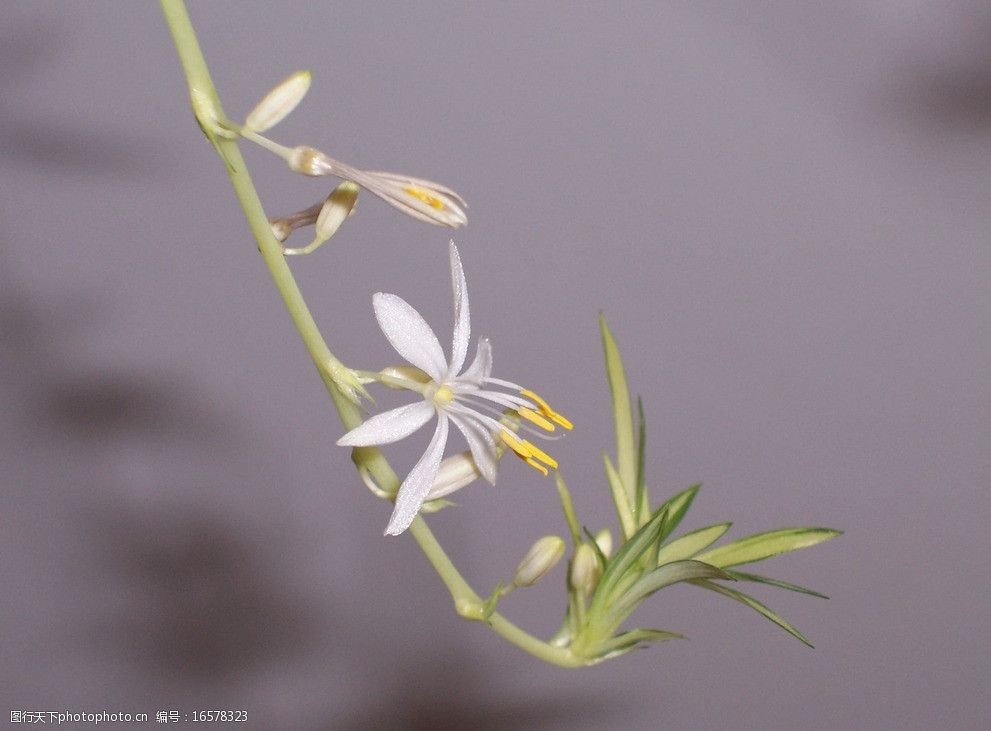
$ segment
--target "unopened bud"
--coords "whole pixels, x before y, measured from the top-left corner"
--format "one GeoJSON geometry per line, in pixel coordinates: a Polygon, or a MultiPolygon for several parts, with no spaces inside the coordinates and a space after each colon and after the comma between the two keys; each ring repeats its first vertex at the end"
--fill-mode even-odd
{"type": "Polygon", "coordinates": [[[308,91],[311,81],[311,75],[309,71],[298,71],[285,79],[265,95],[248,115],[243,128],[258,133],[266,131],[284,119],[300,102],[308,91]]]}
{"type": "Polygon", "coordinates": [[[571,563],[570,580],[572,587],[584,596],[590,595],[594,590],[601,575],[601,568],[594,549],[588,543],[582,543],[577,548],[571,563]]]}
{"type": "Polygon", "coordinates": [[[612,553],[613,543],[611,533],[608,528],[605,528],[595,534],[595,541],[599,549],[607,559],[612,553]]]}
{"type": "Polygon", "coordinates": [[[525,587],[533,585],[551,570],[560,560],[563,556],[565,551],[565,542],[559,536],[545,536],[535,542],[517,567],[514,575],[513,584],[518,587],[525,587]]]}
{"type": "Polygon", "coordinates": [[[402,382],[409,381],[422,384],[428,384],[431,380],[430,376],[422,370],[414,366],[406,365],[398,365],[384,368],[378,374],[384,377],[382,383],[390,388],[399,389],[407,389],[408,385],[402,382]]]}
{"type": "Polygon", "coordinates": [[[436,476],[428,494],[426,500],[434,500],[450,494],[470,484],[481,475],[469,451],[457,454],[452,455],[442,460],[436,476]]]}

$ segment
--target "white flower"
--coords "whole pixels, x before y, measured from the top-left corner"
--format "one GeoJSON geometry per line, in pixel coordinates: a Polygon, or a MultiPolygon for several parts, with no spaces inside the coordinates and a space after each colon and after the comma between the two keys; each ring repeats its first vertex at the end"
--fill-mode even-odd
{"type": "Polygon", "coordinates": [[[400,440],[421,428],[436,415],[437,424],[427,449],[400,486],[386,534],[396,535],[406,530],[428,496],[437,476],[451,424],[463,434],[479,472],[490,484],[495,482],[498,462],[496,437],[527,463],[546,475],[548,467],[555,469],[558,463],[530,442],[520,438],[502,418],[504,410],[512,410],[522,418],[548,432],[554,431],[557,425],[569,430],[573,425],[535,394],[513,383],[491,377],[492,349],[488,339],[479,339],[475,358],[463,372],[470,336],[469,307],[464,273],[458,251],[452,240],[450,250],[455,313],[451,359],[447,360],[435,334],[420,314],[402,298],[392,294],[376,293],[372,299],[376,318],[385,336],[400,355],[415,368],[388,369],[374,376],[378,381],[422,394],[422,400],[374,416],[339,439],[337,445],[357,447],[388,444],[400,440]]]}

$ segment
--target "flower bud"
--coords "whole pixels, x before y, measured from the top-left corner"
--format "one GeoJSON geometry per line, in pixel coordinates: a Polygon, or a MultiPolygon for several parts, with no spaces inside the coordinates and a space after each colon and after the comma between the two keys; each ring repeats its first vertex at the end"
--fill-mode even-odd
{"type": "Polygon", "coordinates": [[[436,476],[428,494],[425,500],[434,500],[450,494],[468,485],[481,475],[471,455],[469,450],[448,457],[442,460],[436,476]]]}
{"type": "Polygon", "coordinates": [[[565,551],[565,542],[559,536],[544,536],[536,541],[516,568],[513,581],[513,585],[517,587],[525,587],[533,585],[545,575],[560,561],[565,551]]]}
{"type": "Polygon", "coordinates": [[[595,541],[599,549],[607,559],[612,553],[613,543],[611,533],[608,528],[605,528],[595,534],[595,541]]]}
{"type": "Polygon", "coordinates": [[[572,559],[570,574],[570,580],[572,587],[582,595],[587,596],[593,592],[601,575],[601,568],[597,557],[593,548],[588,543],[583,543],[578,546],[572,559]]]}
{"type": "Polygon", "coordinates": [[[245,122],[244,128],[257,133],[266,131],[284,119],[300,102],[308,91],[311,81],[311,75],[309,71],[298,71],[288,77],[266,94],[249,114],[245,122]]]}

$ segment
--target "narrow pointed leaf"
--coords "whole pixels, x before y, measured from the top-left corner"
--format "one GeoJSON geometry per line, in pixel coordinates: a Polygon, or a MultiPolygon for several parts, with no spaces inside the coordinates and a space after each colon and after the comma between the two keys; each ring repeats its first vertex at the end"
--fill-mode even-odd
{"type": "Polygon", "coordinates": [[[612,398],[616,435],[616,461],[619,475],[625,491],[628,506],[632,508],[635,495],[636,465],[637,461],[634,440],[634,429],[629,392],[624,367],[618,348],[604,316],[600,314],[599,320],[603,344],[607,374],[612,398]]]}
{"type": "Polygon", "coordinates": [[[728,522],[705,527],[685,534],[661,547],[658,556],[658,564],[664,564],[693,557],[699,552],[704,550],[722,536],[732,524],[728,522]]]}
{"type": "Polygon", "coordinates": [[[702,484],[696,484],[673,496],[659,507],[667,509],[668,516],[665,522],[661,536],[662,542],[678,526],[690,507],[697,493],[702,484]]]}
{"type": "Polygon", "coordinates": [[[568,526],[573,541],[573,545],[577,546],[580,541],[580,525],[575,512],[572,497],[564,479],[561,475],[560,471],[555,471],[555,481],[563,513],[568,526]]]}
{"type": "Polygon", "coordinates": [[[681,634],[667,631],[651,629],[634,629],[612,638],[599,646],[600,654],[598,660],[610,659],[653,642],[660,642],[675,639],[686,639],[681,634]]]}
{"type": "Polygon", "coordinates": [[[779,580],[759,575],[729,570],[725,572],[730,576],[736,580],[760,583],[824,599],[828,599],[829,597],[821,593],[804,587],[779,580]]]}
{"type": "Polygon", "coordinates": [[[774,556],[812,546],[840,535],[841,531],[831,529],[811,527],[798,527],[775,530],[748,536],[710,550],[697,556],[698,560],[704,561],[724,568],[763,560],[774,556]]]}
{"type": "Polygon", "coordinates": [[[607,623],[619,625],[645,599],[662,588],[683,581],[718,578],[728,580],[733,578],[717,567],[697,561],[685,560],[666,564],[654,569],[637,580],[624,594],[609,611],[607,623]]]}
{"type": "Polygon", "coordinates": [[[602,608],[609,596],[626,573],[653,544],[658,539],[658,532],[664,519],[664,509],[659,509],[650,520],[625,542],[620,547],[615,555],[609,562],[596,590],[589,612],[591,613],[602,608]]]}
{"type": "Polygon", "coordinates": [[[634,503],[634,512],[639,525],[646,521],[650,512],[649,499],[646,488],[645,459],[646,436],[645,421],[642,400],[638,397],[637,401],[639,425],[637,456],[636,489],[634,503]]]}
{"type": "Polygon", "coordinates": [[[697,585],[716,592],[741,603],[753,609],[786,631],[811,648],[813,646],[809,640],[791,624],[757,600],[743,593],[710,581],[703,579],[695,582],[697,585]]]}
{"type": "Polygon", "coordinates": [[[593,550],[603,571],[608,563],[608,557],[604,554],[595,537],[587,528],[583,528],[583,530],[588,539],[587,543],[589,543],[593,550]]]}
{"type": "Polygon", "coordinates": [[[628,539],[637,529],[636,522],[630,507],[625,490],[618,472],[607,454],[603,453],[605,472],[616,511],[624,538],[628,539]]]}

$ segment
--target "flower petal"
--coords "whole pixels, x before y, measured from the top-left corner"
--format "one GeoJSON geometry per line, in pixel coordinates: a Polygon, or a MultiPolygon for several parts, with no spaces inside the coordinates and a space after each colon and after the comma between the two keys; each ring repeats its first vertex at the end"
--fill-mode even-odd
{"type": "Polygon", "coordinates": [[[470,337],[470,317],[465,276],[459,253],[452,239],[449,244],[449,252],[451,269],[455,316],[450,366],[447,376],[448,380],[458,374],[464,364],[470,337]]]}
{"type": "Polygon", "coordinates": [[[495,484],[497,472],[497,459],[495,442],[489,430],[459,408],[457,412],[449,408],[447,412],[450,419],[466,439],[473,458],[480,473],[491,484],[495,484]]]}
{"type": "Polygon", "coordinates": [[[373,416],[363,423],[343,436],[337,441],[337,445],[353,447],[379,445],[395,442],[415,432],[428,422],[435,413],[435,408],[431,402],[421,400],[414,403],[393,409],[373,416]]]}
{"type": "Polygon", "coordinates": [[[419,510],[431,488],[437,474],[448,436],[448,418],[442,411],[438,416],[438,423],[433,436],[424,454],[406,477],[399,489],[396,500],[395,507],[385,532],[386,535],[398,535],[407,529],[419,510]]]}
{"type": "Polygon", "coordinates": [[[413,365],[424,371],[436,382],[441,383],[447,370],[447,365],[443,351],[435,334],[420,314],[402,298],[392,294],[376,293],[373,297],[373,308],[379,325],[385,336],[400,355],[413,365]]]}
{"type": "Polygon", "coordinates": [[[478,342],[475,356],[472,362],[462,375],[456,379],[460,382],[466,382],[475,386],[480,387],[485,379],[490,376],[492,368],[492,350],[490,342],[488,338],[481,338],[478,342]]]}

